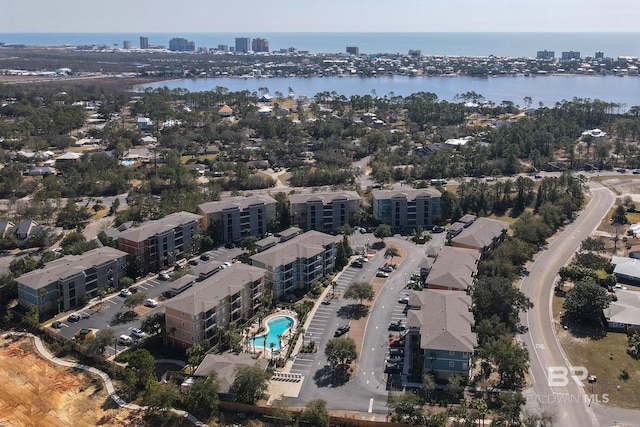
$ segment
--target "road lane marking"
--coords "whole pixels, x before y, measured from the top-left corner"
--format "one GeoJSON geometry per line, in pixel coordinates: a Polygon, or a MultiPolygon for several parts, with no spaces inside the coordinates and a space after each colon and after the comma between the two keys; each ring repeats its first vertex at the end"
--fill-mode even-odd
{"type": "Polygon", "coordinates": [[[374,399],[372,398],[370,398],[368,410],[368,413],[372,413],[374,399]]]}

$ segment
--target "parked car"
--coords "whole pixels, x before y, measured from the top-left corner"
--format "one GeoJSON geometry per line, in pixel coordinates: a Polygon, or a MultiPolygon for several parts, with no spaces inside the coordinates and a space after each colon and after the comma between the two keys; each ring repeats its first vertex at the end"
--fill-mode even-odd
{"type": "Polygon", "coordinates": [[[166,280],[164,281],[170,280],[171,277],[169,273],[167,272],[160,272],[158,275],[158,279],[161,280],[166,280]]]}
{"type": "Polygon", "coordinates": [[[404,348],[398,347],[391,347],[389,350],[389,355],[392,356],[403,356],[404,354],[404,348]]]}
{"type": "Polygon", "coordinates": [[[401,365],[392,363],[386,363],[384,372],[387,373],[393,374],[394,373],[400,373],[402,368],[401,365]]]}
{"type": "Polygon", "coordinates": [[[406,326],[400,322],[391,322],[389,325],[388,330],[393,331],[404,331],[406,328],[406,326]]]}
{"type": "Polygon", "coordinates": [[[404,348],[405,344],[404,341],[400,340],[392,340],[389,345],[390,345],[390,348],[404,348]]]}
{"type": "Polygon", "coordinates": [[[51,326],[53,327],[51,328],[60,329],[62,326],[62,322],[60,321],[54,321],[51,326]]]}
{"type": "Polygon", "coordinates": [[[210,260],[211,258],[209,254],[205,253],[203,253],[200,257],[201,260],[206,261],[210,260]]]}
{"type": "Polygon", "coordinates": [[[387,358],[387,363],[396,364],[402,364],[404,361],[404,357],[402,356],[394,356],[387,358]]]}
{"type": "Polygon", "coordinates": [[[154,308],[158,306],[158,302],[155,300],[150,298],[145,300],[145,306],[154,308]]]}
{"type": "Polygon", "coordinates": [[[120,335],[118,339],[118,344],[127,346],[133,344],[133,340],[131,336],[127,335],[120,335]]]}
{"type": "Polygon", "coordinates": [[[76,313],[71,313],[73,314],[69,315],[68,320],[67,318],[68,321],[73,323],[77,322],[82,319],[81,318],[80,315],[76,313]]]}
{"type": "Polygon", "coordinates": [[[189,260],[189,264],[193,266],[199,265],[198,264],[198,260],[194,258],[194,259],[189,260]]]}
{"type": "Polygon", "coordinates": [[[401,296],[398,300],[399,303],[404,304],[408,304],[409,302],[409,297],[407,296],[401,296]]]}
{"type": "Polygon", "coordinates": [[[135,328],[131,330],[131,336],[138,338],[144,338],[146,335],[146,333],[140,329],[139,328],[135,328]]]}
{"type": "Polygon", "coordinates": [[[119,294],[120,296],[125,298],[133,294],[132,293],[129,289],[121,289],[119,294]]]}
{"type": "Polygon", "coordinates": [[[389,265],[384,265],[386,266],[383,266],[378,270],[389,273],[393,272],[394,268],[393,267],[389,265]]]}
{"type": "Polygon", "coordinates": [[[350,330],[350,326],[348,325],[340,325],[335,332],[334,337],[339,337],[343,335],[349,331],[350,330]]]}
{"type": "Polygon", "coordinates": [[[363,268],[363,266],[362,262],[358,261],[355,261],[351,263],[351,266],[357,268],[363,268]]]}
{"type": "Polygon", "coordinates": [[[357,261],[361,262],[362,263],[368,262],[368,258],[363,256],[362,256],[358,258],[357,257],[357,261]]]}
{"type": "Polygon", "coordinates": [[[389,277],[389,273],[383,271],[379,271],[376,273],[376,277],[388,278],[389,277]]]}
{"type": "Polygon", "coordinates": [[[433,227],[432,232],[435,233],[441,233],[445,231],[445,228],[442,226],[437,225],[433,227]]]}

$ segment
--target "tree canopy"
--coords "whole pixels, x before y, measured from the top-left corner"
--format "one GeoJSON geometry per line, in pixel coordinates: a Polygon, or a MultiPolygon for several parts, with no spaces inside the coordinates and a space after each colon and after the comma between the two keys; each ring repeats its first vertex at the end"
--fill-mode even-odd
{"type": "Polygon", "coordinates": [[[563,306],[567,315],[577,320],[592,323],[598,323],[602,315],[602,311],[609,306],[611,299],[606,290],[590,278],[586,278],[574,284],[574,285],[568,292],[563,306]]]}
{"type": "Polygon", "coordinates": [[[234,396],[235,401],[248,404],[254,404],[261,398],[268,388],[268,379],[270,378],[270,374],[263,369],[256,365],[254,366],[242,367],[236,370],[235,378],[231,388],[231,391],[234,396]]]}

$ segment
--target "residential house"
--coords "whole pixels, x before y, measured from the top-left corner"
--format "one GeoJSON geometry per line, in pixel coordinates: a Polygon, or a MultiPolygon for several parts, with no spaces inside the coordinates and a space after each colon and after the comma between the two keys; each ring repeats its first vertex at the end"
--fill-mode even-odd
{"type": "Polygon", "coordinates": [[[147,163],[151,161],[155,157],[155,153],[151,150],[144,147],[138,148],[131,148],[124,152],[122,157],[122,161],[127,162],[136,162],[147,163]]]}
{"type": "Polygon", "coordinates": [[[21,220],[15,230],[16,237],[20,240],[27,240],[37,228],[40,225],[36,221],[32,220],[21,220]]]}
{"type": "Polygon", "coordinates": [[[205,339],[214,344],[220,337],[220,333],[233,324],[245,323],[252,320],[263,303],[262,299],[265,289],[265,270],[255,267],[239,263],[236,263],[197,283],[180,294],[170,299],[164,304],[165,312],[166,331],[165,340],[185,348],[205,339]]]}
{"type": "Polygon", "coordinates": [[[405,339],[406,346],[410,349],[415,348],[419,350],[408,353],[410,363],[405,363],[405,374],[421,377],[425,373],[431,372],[436,379],[445,379],[454,374],[459,374],[466,378],[471,376],[473,354],[478,344],[476,335],[472,330],[474,319],[471,310],[471,297],[465,293],[453,291],[438,290],[409,291],[409,297],[407,319],[408,332],[405,339]]]}
{"type": "Polygon", "coordinates": [[[57,173],[56,169],[48,166],[37,166],[32,168],[28,171],[28,175],[31,176],[39,176],[56,175],[57,173]]]}
{"type": "Polygon", "coordinates": [[[238,369],[245,367],[250,367],[257,366],[265,370],[267,369],[269,360],[265,358],[255,359],[251,354],[245,353],[233,354],[231,353],[217,354],[208,353],[194,372],[194,376],[199,377],[206,377],[212,372],[216,373],[219,385],[219,397],[223,400],[233,400],[233,394],[231,390],[238,369]]]}
{"type": "Polygon", "coordinates": [[[608,328],[613,330],[632,331],[640,331],[640,292],[621,289],[616,289],[615,294],[617,300],[610,303],[609,307],[603,310],[603,315],[606,320],[608,328]]]}
{"type": "Polygon", "coordinates": [[[341,238],[316,231],[309,231],[255,255],[251,256],[252,265],[267,270],[266,279],[266,286],[273,294],[274,298],[280,298],[291,294],[296,290],[308,290],[310,284],[326,275],[333,273],[335,267],[336,245],[341,238]]]}
{"type": "Polygon", "coordinates": [[[431,268],[425,281],[426,286],[430,289],[465,291],[470,290],[474,286],[480,254],[476,251],[471,249],[465,249],[448,246],[444,246],[439,250],[431,268]]]}
{"type": "Polygon", "coordinates": [[[228,105],[224,104],[218,111],[219,116],[224,118],[227,117],[232,117],[233,115],[233,111],[228,105]]]}
{"type": "Polygon", "coordinates": [[[139,117],[137,120],[137,128],[142,131],[153,130],[153,122],[150,118],[144,117],[139,117]]]}
{"type": "Polygon", "coordinates": [[[311,193],[309,194],[293,194],[289,195],[291,218],[294,225],[304,230],[315,230],[325,232],[334,232],[343,225],[348,224],[355,218],[360,208],[360,195],[354,191],[343,191],[341,192],[311,193]]]}
{"type": "Polygon", "coordinates": [[[640,285],[640,259],[630,258],[625,257],[613,256],[611,262],[614,267],[613,273],[618,282],[636,285],[640,285]]]}
{"type": "Polygon", "coordinates": [[[0,238],[5,238],[15,229],[15,225],[13,222],[9,221],[0,221],[0,238]]]}
{"type": "Polygon", "coordinates": [[[41,268],[22,275],[15,279],[18,285],[18,294],[20,305],[26,308],[33,303],[41,312],[49,312],[66,311],[81,305],[84,296],[92,297],[97,295],[99,289],[116,287],[120,278],[124,277],[127,253],[110,247],[103,247],[88,251],[81,255],[67,255],[46,264],[41,268]]]}
{"type": "Polygon", "coordinates": [[[494,249],[506,238],[509,225],[507,222],[485,218],[477,218],[472,224],[465,228],[456,236],[451,239],[451,243],[452,247],[475,249],[485,258],[489,252],[494,249]]]}
{"type": "Polygon", "coordinates": [[[118,248],[136,257],[139,263],[139,274],[144,275],[150,272],[155,272],[174,264],[177,259],[190,256],[197,251],[197,241],[195,237],[199,230],[201,215],[181,211],[167,216],[158,220],[148,221],[137,227],[131,228],[121,232],[118,238],[118,248]]]}
{"type": "Polygon", "coordinates": [[[390,225],[392,229],[398,229],[402,232],[405,228],[410,230],[420,226],[426,229],[430,228],[439,222],[441,217],[441,195],[440,191],[430,188],[419,189],[403,188],[398,189],[386,190],[375,190],[372,192],[373,198],[372,204],[374,218],[381,223],[390,225]]]}
{"type": "Polygon", "coordinates": [[[223,242],[232,242],[251,236],[261,237],[267,233],[267,227],[270,221],[275,218],[277,201],[268,195],[258,195],[246,197],[234,197],[218,201],[204,203],[198,206],[198,211],[202,216],[202,229],[210,229],[214,227],[217,237],[223,242]]]}
{"type": "Polygon", "coordinates": [[[79,162],[82,156],[82,153],[70,152],[69,151],[64,153],[55,159],[55,164],[58,166],[63,166],[67,164],[71,164],[79,162]]]}
{"type": "Polygon", "coordinates": [[[629,257],[636,259],[640,259],[640,244],[638,244],[631,246],[629,249],[629,257]]]}

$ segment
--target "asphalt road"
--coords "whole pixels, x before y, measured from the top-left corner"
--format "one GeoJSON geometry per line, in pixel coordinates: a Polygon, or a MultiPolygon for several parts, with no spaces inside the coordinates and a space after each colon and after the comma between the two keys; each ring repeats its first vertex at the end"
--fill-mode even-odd
{"type": "MultiPolygon", "coordinates": [[[[615,202],[615,197],[612,192],[596,183],[589,183],[592,199],[585,209],[538,257],[530,267],[530,273],[522,280],[521,289],[534,303],[534,308],[521,316],[521,323],[528,327],[528,331],[518,337],[530,351],[530,372],[533,386],[524,393],[527,400],[527,409],[552,413],[556,420],[556,425],[567,426],[596,426],[611,425],[622,418],[617,415],[632,415],[633,411],[619,411],[611,408],[606,409],[597,403],[601,396],[590,396],[591,389],[587,381],[582,382],[569,376],[565,386],[562,374],[565,368],[569,372],[570,365],[556,336],[556,331],[560,326],[553,321],[551,306],[553,288],[559,268],[567,264],[585,238],[589,237],[615,202]]],[[[640,417],[635,413],[636,420],[640,417]]]]}

